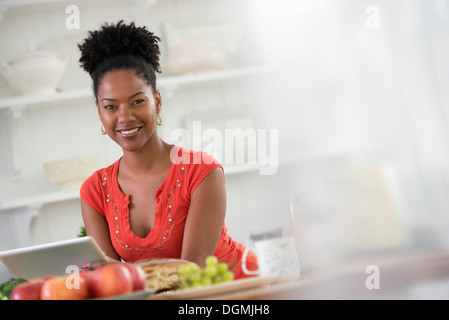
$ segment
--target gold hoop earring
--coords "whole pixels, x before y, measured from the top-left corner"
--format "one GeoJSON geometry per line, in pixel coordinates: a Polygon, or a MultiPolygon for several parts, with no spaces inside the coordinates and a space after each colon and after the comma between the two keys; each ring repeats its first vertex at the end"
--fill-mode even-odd
{"type": "Polygon", "coordinates": [[[158,113],[156,118],[156,122],[158,126],[161,126],[163,124],[163,120],[159,113],[158,113]]]}
{"type": "Polygon", "coordinates": [[[102,135],[106,135],[107,133],[104,127],[104,124],[102,124],[100,130],[102,135]]]}

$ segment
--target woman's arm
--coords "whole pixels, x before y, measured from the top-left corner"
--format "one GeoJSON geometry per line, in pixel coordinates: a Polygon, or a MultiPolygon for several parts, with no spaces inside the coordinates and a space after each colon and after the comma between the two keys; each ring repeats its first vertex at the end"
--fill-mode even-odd
{"type": "Polygon", "coordinates": [[[104,217],[95,210],[88,205],[82,198],[81,200],[81,208],[84,224],[86,228],[87,235],[92,236],[109,259],[120,261],[120,258],[115,251],[112,245],[109,234],[108,226],[106,221],[104,217]]]}
{"type": "Polygon", "coordinates": [[[204,267],[206,257],[214,254],[223,228],[226,211],[226,191],[223,170],[220,168],[214,168],[202,181],[193,192],[185,226],[182,249],[181,258],[197,263],[200,266],[204,267]]]}

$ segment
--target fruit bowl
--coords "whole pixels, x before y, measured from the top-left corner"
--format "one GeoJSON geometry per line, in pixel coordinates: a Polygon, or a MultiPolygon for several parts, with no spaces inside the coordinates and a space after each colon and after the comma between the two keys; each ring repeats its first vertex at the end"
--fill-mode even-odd
{"type": "Polygon", "coordinates": [[[95,156],[91,157],[87,157],[73,158],[57,161],[44,163],[44,169],[49,182],[58,184],[60,191],[71,190],[75,190],[80,188],[82,184],[94,171],[98,169],[98,157],[95,156]]]}

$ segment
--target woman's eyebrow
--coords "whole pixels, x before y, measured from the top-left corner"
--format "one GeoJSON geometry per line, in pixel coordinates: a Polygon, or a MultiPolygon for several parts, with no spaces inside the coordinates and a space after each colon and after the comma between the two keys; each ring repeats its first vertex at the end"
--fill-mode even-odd
{"type": "Polygon", "coordinates": [[[129,97],[128,100],[131,99],[140,94],[147,94],[144,92],[138,92],[134,94],[129,97]]]}
{"type": "MultiPolygon", "coordinates": [[[[139,92],[135,93],[128,98],[128,100],[131,99],[140,94],[145,94],[145,92],[139,92]]],[[[117,99],[108,98],[104,98],[102,99],[100,100],[102,101],[106,101],[104,100],[111,101],[117,101],[117,99]]]]}

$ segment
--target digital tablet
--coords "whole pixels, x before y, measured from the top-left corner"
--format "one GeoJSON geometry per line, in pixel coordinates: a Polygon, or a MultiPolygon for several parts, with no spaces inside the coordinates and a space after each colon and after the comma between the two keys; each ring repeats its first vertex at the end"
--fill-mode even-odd
{"type": "Polygon", "coordinates": [[[86,262],[107,261],[106,256],[92,237],[87,236],[79,238],[14,249],[0,252],[0,259],[8,269],[16,278],[20,277],[29,280],[38,278],[49,275],[60,276],[73,272],[73,266],[77,266],[81,270],[86,262]]]}

